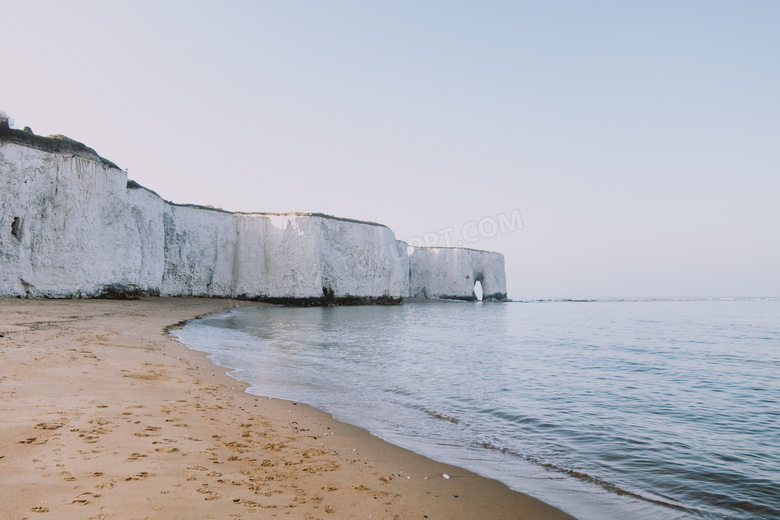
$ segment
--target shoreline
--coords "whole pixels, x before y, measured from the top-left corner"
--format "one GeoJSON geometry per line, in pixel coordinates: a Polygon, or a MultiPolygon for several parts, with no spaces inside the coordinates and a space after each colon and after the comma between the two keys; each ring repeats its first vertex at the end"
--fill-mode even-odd
{"type": "Polygon", "coordinates": [[[500,483],[456,467],[437,462],[374,437],[365,430],[337,421],[326,413],[306,405],[251,395],[243,391],[249,386],[226,375],[229,370],[212,364],[205,353],[192,350],[164,331],[195,317],[257,303],[241,301],[188,298],[146,298],[136,301],[88,300],[27,300],[0,298],[0,483],[4,497],[0,518],[225,518],[413,518],[572,519],[570,515],[500,483]]]}

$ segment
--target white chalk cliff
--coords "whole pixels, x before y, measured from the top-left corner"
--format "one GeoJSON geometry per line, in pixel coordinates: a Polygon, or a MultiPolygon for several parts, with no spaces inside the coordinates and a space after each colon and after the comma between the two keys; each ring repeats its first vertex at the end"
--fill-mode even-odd
{"type": "Polygon", "coordinates": [[[409,247],[386,226],[316,214],[262,214],[232,213],[210,208],[173,204],[127,179],[126,173],[96,156],[83,153],[54,153],[0,138],[0,296],[39,297],[84,297],[140,295],[232,297],[301,304],[334,303],[399,303],[403,297],[474,299],[474,283],[480,280],[486,299],[502,299],[507,296],[502,254],[463,249],[409,247]]]}
{"type": "Polygon", "coordinates": [[[409,285],[408,296],[417,298],[436,299],[476,299],[474,288],[476,282],[481,282],[484,300],[499,300],[506,299],[506,281],[503,255],[497,253],[471,249],[422,247],[408,246],[409,264],[409,285]]]}

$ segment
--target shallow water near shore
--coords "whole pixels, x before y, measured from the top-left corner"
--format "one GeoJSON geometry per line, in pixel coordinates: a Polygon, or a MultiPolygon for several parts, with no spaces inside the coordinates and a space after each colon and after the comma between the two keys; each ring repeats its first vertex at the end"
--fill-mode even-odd
{"type": "Polygon", "coordinates": [[[581,519],[636,518],[775,518],[780,516],[780,314],[779,299],[720,300],[549,301],[504,303],[413,302],[401,306],[336,307],[324,308],[248,307],[189,323],[175,334],[189,347],[209,353],[216,364],[233,369],[232,376],[251,385],[250,393],[306,403],[331,413],[337,419],[366,428],[381,438],[441,461],[464,467],[537,497],[581,519]]]}

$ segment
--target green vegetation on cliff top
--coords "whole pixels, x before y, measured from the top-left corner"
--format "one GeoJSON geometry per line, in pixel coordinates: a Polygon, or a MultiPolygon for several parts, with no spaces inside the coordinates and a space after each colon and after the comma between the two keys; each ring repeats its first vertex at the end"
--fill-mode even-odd
{"type": "Polygon", "coordinates": [[[119,169],[117,165],[107,159],[103,158],[93,149],[80,142],[63,135],[51,135],[47,137],[35,135],[28,126],[23,130],[15,129],[10,127],[10,119],[4,112],[0,111],[0,141],[8,141],[38,149],[44,151],[58,153],[66,153],[71,152],[76,154],[89,155],[93,156],[102,162],[107,167],[119,169]]]}

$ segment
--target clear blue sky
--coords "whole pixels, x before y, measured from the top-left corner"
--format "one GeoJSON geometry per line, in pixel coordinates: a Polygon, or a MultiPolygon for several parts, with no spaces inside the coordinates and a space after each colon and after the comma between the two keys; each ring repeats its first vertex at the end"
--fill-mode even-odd
{"type": "Polygon", "coordinates": [[[402,239],[453,228],[455,241],[465,225],[520,210],[525,228],[472,243],[472,247],[500,251],[506,256],[510,297],[689,296],[780,296],[780,3],[776,1],[429,1],[121,2],[28,0],[23,2],[0,1],[0,107],[39,134],[62,133],[85,143],[130,172],[129,176],[167,199],[246,211],[313,211],[385,223],[402,239]]]}

